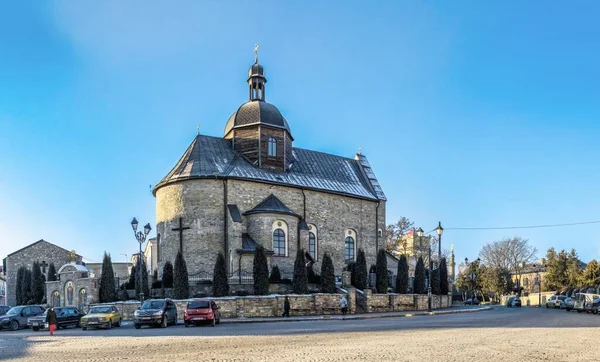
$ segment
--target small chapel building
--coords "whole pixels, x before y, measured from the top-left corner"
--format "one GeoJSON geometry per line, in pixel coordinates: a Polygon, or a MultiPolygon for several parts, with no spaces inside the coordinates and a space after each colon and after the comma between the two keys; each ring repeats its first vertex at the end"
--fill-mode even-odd
{"type": "Polygon", "coordinates": [[[377,250],[384,247],[386,197],[365,155],[359,152],[350,158],[294,147],[294,137],[289,123],[275,106],[266,102],[266,76],[257,56],[248,73],[247,83],[249,100],[240,106],[226,122],[222,138],[198,134],[173,168],[153,189],[156,200],[157,239],[156,246],[159,275],[166,260],[174,263],[178,251],[182,250],[190,276],[212,272],[219,251],[225,256],[228,269],[232,276],[252,272],[253,254],[259,244],[267,250],[270,265],[278,265],[282,272],[282,277],[290,277],[297,252],[300,248],[309,253],[315,262],[315,270],[319,271],[324,252],[332,257],[336,275],[340,275],[347,263],[355,260],[359,247],[365,251],[368,265],[375,263],[377,250]]]}

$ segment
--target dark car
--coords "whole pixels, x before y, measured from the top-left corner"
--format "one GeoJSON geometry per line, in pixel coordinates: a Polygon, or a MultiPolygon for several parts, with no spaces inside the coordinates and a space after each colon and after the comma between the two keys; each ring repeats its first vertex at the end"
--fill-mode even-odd
{"type": "Polygon", "coordinates": [[[508,300],[506,306],[510,308],[515,307],[521,308],[522,306],[522,304],[520,298],[517,296],[511,296],[508,300]]]}
{"type": "Polygon", "coordinates": [[[469,299],[465,300],[463,304],[466,305],[479,305],[480,303],[480,301],[476,298],[467,298],[469,299]]]}
{"type": "Polygon", "coordinates": [[[206,300],[195,300],[188,302],[184,316],[184,321],[185,327],[189,327],[191,325],[196,325],[202,323],[207,323],[213,326],[220,323],[221,315],[218,307],[214,301],[206,300]]]}
{"type": "Polygon", "coordinates": [[[17,306],[10,309],[4,316],[0,317],[0,329],[9,329],[15,331],[21,328],[26,328],[28,325],[28,319],[39,315],[43,314],[44,310],[41,306],[17,306]]]}
{"type": "Polygon", "coordinates": [[[169,299],[152,299],[150,300],[146,300],[138,310],[134,314],[134,325],[137,330],[143,325],[154,326],[158,326],[165,328],[169,325],[177,325],[177,309],[175,303],[169,299]]]}
{"type": "MultiPolygon", "coordinates": [[[[71,326],[76,327],[80,327],[80,323],[81,317],[85,315],[76,308],[72,307],[66,307],[58,308],[58,307],[54,309],[57,319],[57,329],[64,328],[71,326]]],[[[28,324],[32,329],[34,331],[38,331],[41,329],[49,327],[46,323],[46,318],[48,310],[46,310],[42,315],[30,318],[29,317],[28,324]]]]}
{"type": "Polygon", "coordinates": [[[11,307],[7,306],[0,306],[0,317],[5,315],[11,307]]]}

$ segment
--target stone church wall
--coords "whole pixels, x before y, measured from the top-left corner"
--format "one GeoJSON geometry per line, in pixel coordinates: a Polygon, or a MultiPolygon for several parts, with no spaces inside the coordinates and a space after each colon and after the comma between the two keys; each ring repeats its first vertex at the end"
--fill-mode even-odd
{"type": "MultiPolygon", "coordinates": [[[[353,230],[356,234],[356,249],[361,248],[365,250],[368,266],[376,262],[377,229],[385,230],[385,202],[381,201],[377,212],[377,202],[323,192],[300,189],[263,183],[228,179],[227,184],[227,204],[236,204],[242,214],[253,208],[272,193],[296,214],[306,216],[306,222],[317,226],[318,254],[315,270],[320,272],[320,263],[325,252],[331,255],[337,275],[341,275],[344,267],[344,242],[347,230],[353,230]],[[376,226],[376,213],[379,220],[376,226]]],[[[183,217],[183,225],[192,228],[183,232],[183,249],[190,275],[200,272],[212,273],[217,253],[224,250],[223,220],[224,212],[224,180],[189,180],[163,186],[156,192],[157,232],[161,235],[159,249],[159,274],[166,260],[174,261],[179,245],[179,232],[171,230],[179,226],[179,217],[183,217]]],[[[298,242],[297,218],[286,215],[267,214],[242,216],[243,224],[234,223],[227,213],[228,241],[231,253],[229,259],[231,272],[239,269],[239,259],[235,250],[241,247],[241,232],[248,232],[255,241],[272,250],[273,246],[271,236],[273,221],[281,219],[287,223],[288,256],[284,257],[273,257],[271,262],[285,269],[292,269],[296,255],[298,242]]],[[[300,230],[300,247],[308,251],[308,231],[300,230]]],[[[384,246],[385,234],[377,240],[380,248],[384,246]]]]}
{"type": "MultiPolygon", "coordinates": [[[[7,282],[7,304],[12,306],[16,305],[16,277],[17,271],[22,265],[30,270],[34,261],[46,262],[47,264],[54,263],[56,270],[69,261],[70,255],[70,251],[57,246],[51,243],[42,240],[11,255],[6,258],[6,262],[7,268],[6,272],[7,282]]],[[[47,278],[48,267],[46,267],[46,273],[43,275],[47,278]]],[[[78,262],[81,262],[81,257],[78,256],[78,262]]]]}

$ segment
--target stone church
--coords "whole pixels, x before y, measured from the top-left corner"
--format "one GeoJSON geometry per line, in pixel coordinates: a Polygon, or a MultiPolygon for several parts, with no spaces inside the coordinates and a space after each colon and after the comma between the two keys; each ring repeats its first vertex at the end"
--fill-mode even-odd
{"type": "Polygon", "coordinates": [[[42,273],[47,281],[49,266],[52,262],[57,270],[66,263],[74,262],[78,264],[82,264],[82,256],[42,239],[8,255],[3,261],[7,279],[7,287],[6,296],[8,305],[16,305],[16,277],[17,271],[21,266],[31,269],[33,261],[39,261],[42,273]]]}
{"type": "Polygon", "coordinates": [[[303,248],[316,261],[315,270],[319,271],[323,254],[328,253],[332,257],[336,275],[340,275],[346,264],[356,259],[358,248],[364,249],[369,265],[375,263],[377,250],[384,245],[386,197],[365,155],[359,152],[350,158],[294,147],[294,137],[289,123],[275,106],[266,102],[266,76],[257,56],[248,73],[247,83],[249,100],[238,108],[226,122],[222,138],[198,134],[171,171],[155,186],[153,193],[156,198],[157,248],[159,274],[167,259],[173,263],[179,249],[183,252],[190,276],[202,274],[212,274],[217,254],[222,251],[232,277],[242,272],[252,272],[252,258],[257,245],[261,245],[267,250],[270,265],[277,264],[285,277],[290,277],[297,251],[303,248]]]}

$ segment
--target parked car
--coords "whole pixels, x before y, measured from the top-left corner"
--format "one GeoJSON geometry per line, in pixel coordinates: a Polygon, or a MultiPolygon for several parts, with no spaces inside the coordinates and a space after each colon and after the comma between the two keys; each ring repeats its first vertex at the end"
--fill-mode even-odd
{"type": "Polygon", "coordinates": [[[221,315],[219,309],[217,305],[214,301],[206,300],[195,300],[188,302],[184,315],[184,323],[185,327],[189,327],[191,325],[197,325],[201,323],[207,323],[214,327],[216,324],[220,324],[221,315]]]}
{"type": "MultiPolygon", "coordinates": [[[[76,308],[72,307],[64,307],[60,308],[58,307],[54,309],[57,319],[57,329],[64,328],[71,326],[76,327],[80,327],[80,320],[85,314],[81,312],[76,308]]],[[[48,328],[48,324],[46,322],[46,317],[49,309],[47,309],[42,315],[30,318],[29,317],[28,324],[32,330],[37,332],[41,329],[48,328]]]]}
{"type": "Polygon", "coordinates": [[[115,306],[107,305],[102,306],[95,306],[91,307],[87,315],[83,316],[80,320],[80,323],[82,330],[86,330],[88,328],[101,328],[112,329],[113,326],[119,327],[121,326],[122,318],[121,314],[115,306]]]}
{"type": "Polygon", "coordinates": [[[158,326],[165,328],[169,325],[177,325],[177,311],[175,303],[169,299],[152,299],[150,300],[146,300],[138,310],[134,314],[134,326],[136,329],[140,329],[142,325],[154,326],[158,326]]]}
{"type": "Polygon", "coordinates": [[[2,316],[6,314],[11,307],[7,306],[0,306],[0,316],[2,316]]]}
{"type": "Polygon", "coordinates": [[[31,317],[37,316],[43,314],[44,310],[41,306],[18,306],[10,309],[4,316],[0,317],[0,329],[10,329],[15,331],[21,328],[26,328],[28,325],[27,321],[31,317]]]}
{"type": "Polygon", "coordinates": [[[552,295],[546,302],[546,308],[560,308],[561,302],[565,300],[566,298],[566,296],[560,295],[552,295]]]}
{"type": "Polygon", "coordinates": [[[573,309],[574,309],[575,298],[573,297],[567,297],[561,302],[560,307],[561,309],[565,309],[567,312],[573,309]]]}
{"type": "Polygon", "coordinates": [[[507,302],[507,307],[512,308],[512,307],[516,307],[521,308],[522,306],[522,304],[520,298],[517,296],[510,296],[507,302]]]}

